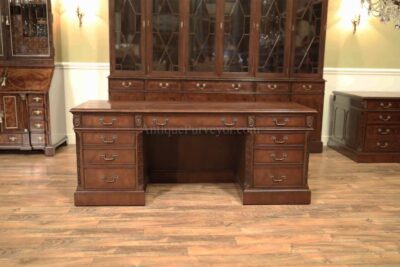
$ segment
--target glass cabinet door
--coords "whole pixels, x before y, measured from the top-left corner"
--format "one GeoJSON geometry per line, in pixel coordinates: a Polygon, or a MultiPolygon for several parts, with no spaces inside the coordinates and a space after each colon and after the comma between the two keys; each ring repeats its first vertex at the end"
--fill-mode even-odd
{"type": "Polygon", "coordinates": [[[11,52],[12,56],[27,56],[32,57],[50,56],[49,24],[48,7],[48,0],[37,0],[33,1],[21,0],[9,0],[9,10],[11,26],[10,28],[11,44],[11,52]]]}
{"type": "Polygon", "coordinates": [[[216,22],[217,0],[190,0],[189,13],[189,36],[188,59],[189,72],[208,72],[213,73],[216,69],[216,22]]]}
{"type": "Polygon", "coordinates": [[[286,47],[288,43],[287,27],[288,25],[288,9],[287,0],[261,0],[257,4],[260,11],[260,19],[257,25],[258,35],[258,58],[256,59],[257,65],[257,72],[267,74],[288,74],[288,56],[286,51],[289,51],[289,47],[286,47]]]}
{"type": "Polygon", "coordinates": [[[294,3],[294,19],[293,46],[292,54],[293,58],[292,61],[293,63],[292,70],[294,74],[317,74],[322,72],[321,59],[323,55],[323,48],[324,32],[323,28],[325,25],[325,21],[323,21],[323,16],[327,1],[321,0],[296,0],[294,3]]]}
{"type": "Polygon", "coordinates": [[[115,19],[114,23],[115,30],[114,34],[115,42],[114,53],[115,68],[116,70],[131,71],[144,71],[143,56],[143,35],[142,28],[143,12],[141,0],[115,0],[114,6],[115,14],[114,13],[115,19]]]}
{"type": "Polygon", "coordinates": [[[250,70],[250,58],[249,54],[250,50],[251,10],[251,0],[225,0],[223,8],[224,15],[223,50],[223,71],[226,72],[248,73],[250,70]]]}
{"type": "Polygon", "coordinates": [[[152,0],[151,13],[151,18],[152,26],[151,30],[152,46],[152,52],[150,53],[152,58],[152,71],[161,72],[176,72],[181,71],[180,66],[180,40],[181,34],[180,30],[183,26],[180,14],[180,0],[152,0]]]}

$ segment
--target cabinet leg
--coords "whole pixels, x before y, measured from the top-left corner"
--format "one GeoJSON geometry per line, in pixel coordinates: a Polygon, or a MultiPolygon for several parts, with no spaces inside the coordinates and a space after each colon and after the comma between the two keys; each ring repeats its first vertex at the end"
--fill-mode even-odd
{"type": "Polygon", "coordinates": [[[52,147],[46,147],[44,151],[45,152],[45,156],[50,157],[54,157],[55,155],[55,147],[51,146],[52,147]]]}

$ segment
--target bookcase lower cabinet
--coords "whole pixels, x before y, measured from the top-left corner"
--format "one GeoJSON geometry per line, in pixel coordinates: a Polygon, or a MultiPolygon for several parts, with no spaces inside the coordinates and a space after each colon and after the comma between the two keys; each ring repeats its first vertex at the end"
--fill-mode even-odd
{"type": "Polygon", "coordinates": [[[239,183],[243,196],[243,204],[255,205],[296,204],[309,204],[311,200],[311,192],[308,185],[309,138],[313,130],[316,111],[296,103],[252,103],[240,102],[233,105],[229,103],[149,102],[124,102],[90,101],[72,110],[77,143],[78,186],[75,195],[75,206],[145,205],[146,184],[163,178],[174,177],[170,182],[183,181],[173,175],[184,173],[192,178],[189,182],[202,182],[206,181],[225,182],[230,181],[239,183]],[[227,159],[221,159],[216,156],[204,157],[204,151],[211,149],[227,159]],[[184,145],[188,140],[193,144],[201,142],[201,147],[194,145],[189,149],[184,145]],[[163,136],[167,139],[147,139],[151,135],[163,136]],[[218,136],[218,140],[203,138],[205,135],[218,136]],[[234,154],[222,150],[233,146],[234,154]],[[149,144],[149,140],[157,140],[157,145],[149,144]],[[171,144],[175,145],[177,139],[178,148],[171,148],[171,144]],[[150,148],[155,148],[157,157],[150,148]],[[174,157],[180,159],[174,162],[174,157]]]}

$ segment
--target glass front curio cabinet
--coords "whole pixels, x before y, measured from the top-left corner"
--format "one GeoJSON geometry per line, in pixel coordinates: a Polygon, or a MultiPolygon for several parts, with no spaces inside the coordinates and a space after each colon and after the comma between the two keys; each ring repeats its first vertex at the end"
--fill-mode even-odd
{"type": "Polygon", "coordinates": [[[51,0],[0,0],[0,20],[1,24],[0,31],[0,149],[37,150],[42,150],[49,156],[53,155],[57,146],[66,142],[65,128],[62,124],[63,116],[53,108],[64,109],[64,99],[61,92],[63,86],[59,86],[50,92],[54,70],[54,55],[51,4],[51,0]],[[51,120],[57,120],[57,123],[51,123],[51,120]],[[54,113],[52,117],[50,113],[54,113]]]}
{"type": "Polygon", "coordinates": [[[321,133],[325,82],[323,75],[325,40],[328,0],[109,0],[111,74],[109,78],[109,96],[111,100],[172,101],[218,101],[222,102],[253,101],[276,101],[283,102],[294,101],[312,107],[320,112],[314,117],[316,128],[312,136],[311,151],[316,152],[322,151],[321,133]]]}

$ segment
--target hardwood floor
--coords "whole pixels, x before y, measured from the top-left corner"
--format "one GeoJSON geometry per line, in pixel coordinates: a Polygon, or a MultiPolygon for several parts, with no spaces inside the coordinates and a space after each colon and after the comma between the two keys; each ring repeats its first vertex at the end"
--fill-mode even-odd
{"type": "Polygon", "coordinates": [[[73,194],[76,183],[76,164],[74,146],[60,149],[54,158],[47,158],[42,155],[0,154],[0,266],[26,265],[31,266],[207,266],[213,265],[234,266],[317,266],[371,265],[400,266],[400,164],[357,164],[331,150],[321,155],[312,155],[311,160],[309,184],[313,192],[312,205],[306,206],[241,206],[239,192],[232,184],[160,185],[150,185],[146,207],[133,207],[77,208],[73,206],[73,194]]]}

